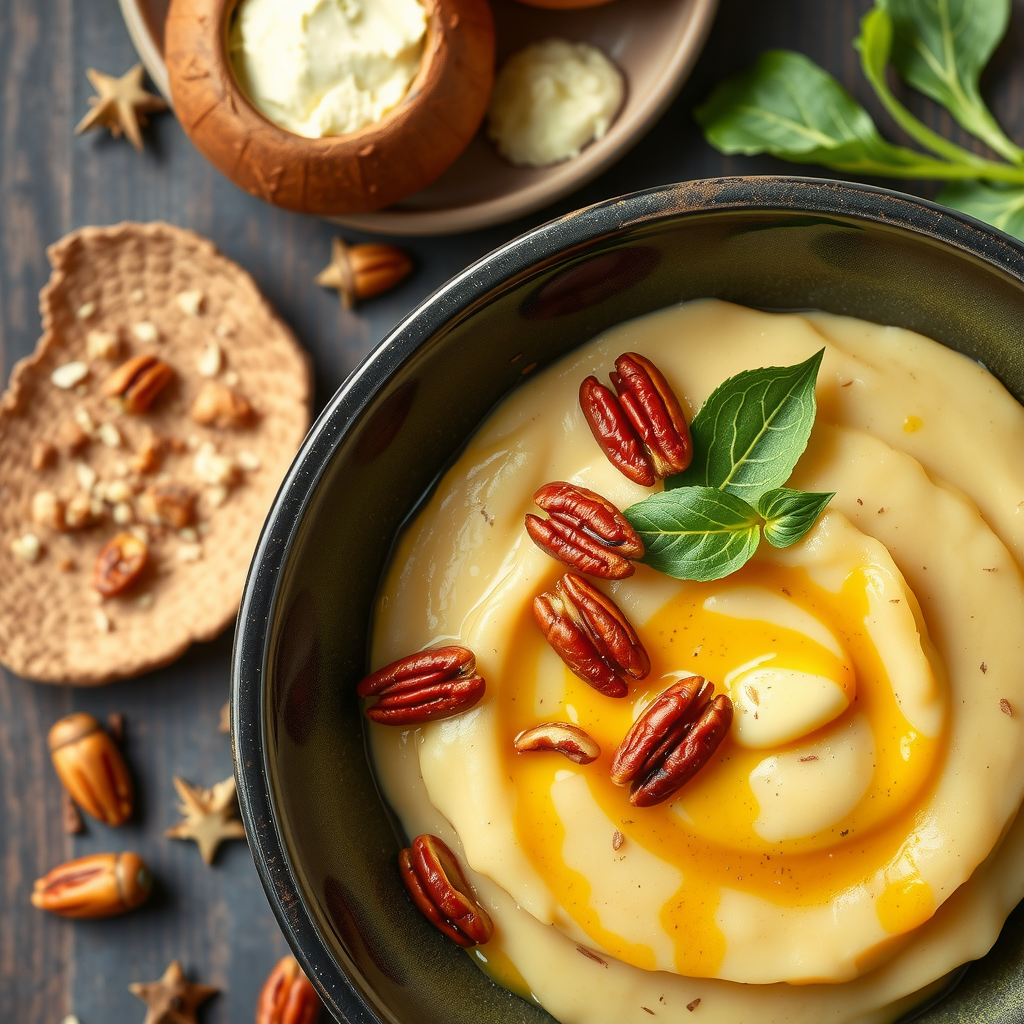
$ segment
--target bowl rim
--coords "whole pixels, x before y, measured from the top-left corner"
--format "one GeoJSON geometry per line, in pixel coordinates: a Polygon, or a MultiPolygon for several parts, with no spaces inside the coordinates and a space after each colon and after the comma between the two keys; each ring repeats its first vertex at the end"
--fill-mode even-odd
{"type": "Polygon", "coordinates": [[[313,424],[283,481],[262,530],[247,577],[236,628],[231,667],[231,729],[233,757],[241,814],[257,871],[282,932],[310,980],[338,1019],[367,1024],[379,1024],[380,1018],[364,1002],[319,935],[293,869],[272,796],[264,720],[264,680],[269,653],[268,625],[274,613],[283,573],[307,507],[332,456],[347,432],[390,378],[443,326],[464,314],[498,285],[531,273],[558,256],[646,223],[722,210],[781,211],[841,216],[896,228],[949,246],[1024,284],[1024,243],[972,217],[917,197],[871,185],[799,176],[751,176],[702,179],[650,189],[603,201],[548,222],[517,237],[476,261],[423,300],[367,355],[337,391],[313,424]]]}

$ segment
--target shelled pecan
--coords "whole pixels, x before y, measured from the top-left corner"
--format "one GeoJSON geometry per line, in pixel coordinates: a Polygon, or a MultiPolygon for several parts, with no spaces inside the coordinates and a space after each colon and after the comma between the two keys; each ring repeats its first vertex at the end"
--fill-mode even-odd
{"type": "Polygon", "coordinates": [[[133,586],[140,578],[148,561],[148,545],[132,533],[122,532],[113,537],[101,550],[94,565],[92,585],[104,598],[116,596],[133,586]]]}
{"type": "Polygon", "coordinates": [[[611,463],[631,480],[644,486],[652,486],[657,478],[680,473],[688,467],[692,458],[692,440],[681,406],[667,381],[654,363],[635,352],[619,355],[610,378],[617,395],[591,375],[586,378],[580,388],[580,405],[594,436],[611,463]]]}
{"type": "Polygon", "coordinates": [[[93,817],[109,825],[120,825],[130,818],[133,808],[133,788],[127,766],[119,748],[97,719],[83,711],[59,719],[49,730],[48,743],[55,770],[66,790],[78,805],[93,817]]]}
{"type": "Polygon", "coordinates": [[[149,897],[152,886],[152,876],[146,863],[135,853],[127,851],[118,854],[110,853],[95,854],[67,862],[55,868],[34,883],[31,901],[35,907],[68,918],[96,918],[117,915],[139,906],[149,897]]]}
{"type": "Polygon", "coordinates": [[[627,678],[642,679],[650,672],[649,658],[637,635],[623,613],[613,601],[577,575],[568,572],[559,580],[554,589],[535,598],[533,605],[534,615],[548,642],[572,671],[598,691],[610,697],[623,697],[628,693],[627,678]]]}
{"type": "Polygon", "coordinates": [[[367,717],[380,724],[403,726],[415,725],[460,714],[475,705],[482,698],[485,688],[485,680],[476,673],[476,656],[467,648],[453,645],[423,651],[401,659],[364,678],[356,688],[360,697],[377,696],[380,700],[366,710],[367,717]]]}
{"type": "Polygon", "coordinates": [[[644,551],[643,542],[619,510],[599,494],[582,487],[560,481],[543,485],[534,495],[534,502],[550,516],[546,521],[530,513],[525,516],[525,526],[532,540],[547,553],[580,572],[604,579],[621,579],[631,576],[635,570],[630,559],[643,557],[644,551]]]}
{"type": "Polygon", "coordinates": [[[546,722],[521,732],[513,740],[516,751],[522,752],[543,751],[558,752],[575,763],[583,765],[593,762],[601,755],[600,746],[586,731],[575,725],[561,722],[546,722]]]}
{"type": "Polygon", "coordinates": [[[264,983],[258,999],[255,1019],[257,1024],[315,1024],[321,1014],[322,1004],[318,995],[294,957],[286,956],[278,962],[264,983]]]}
{"type": "Polygon", "coordinates": [[[713,696],[714,686],[699,676],[692,676],[675,683],[660,694],[631,728],[618,748],[611,766],[611,779],[617,786],[631,785],[630,802],[637,806],[649,806],[663,801],[675,793],[706,765],[728,732],[733,718],[732,701],[725,695],[713,696]]]}
{"type": "Polygon", "coordinates": [[[115,370],[104,382],[102,391],[105,396],[119,399],[125,411],[134,414],[144,413],[174,376],[174,371],[169,365],[150,353],[144,353],[129,359],[115,370]]]}
{"type": "Polygon", "coordinates": [[[414,840],[412,846],[399,852],[399,865],[402,878],[414,902],[424,915],[444,934],[461,946],[468,947],[488,942],[494,932],[490,917],[476,899],[474,893],[453,853],[443,841],[433,835],[421,835],[414,840]]]}

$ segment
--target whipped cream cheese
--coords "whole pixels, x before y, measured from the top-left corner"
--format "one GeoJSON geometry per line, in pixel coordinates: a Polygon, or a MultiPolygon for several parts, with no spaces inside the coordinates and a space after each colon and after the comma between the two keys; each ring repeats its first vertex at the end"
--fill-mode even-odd
{"type": "Polygon", "coordinates": [[[1024,468],[1024,411],[985,369],[914,333],[832,316],[768,314],[709,300],[674,307],[615,327],[524,385],[490,416],[399,543],[378,604],[371,669],[439,641],[472,647],[488,693],[469,713],[409,732],[370,726],[371,750],[383,790],[411,836],[430,831],[455,849],[496,926],[495,938],[475,953],[495,978],[536,999],[564,1024],[647,1021],[649,1009],[685,1021],[696,999],[708,1024],[889,1022],[961,964],[986,952],[1024,890],[1024,821],[1017,814],[1024,788],[1024,577],[1024,468]],[[561,478],[594,489],[622,509],[648,493],[613,470],[595,445],[577,405],[578,382],[591,373],[603,376],[621,351],[639,351],[660,366],[691,415],[718,383],[745,368],[796,363],[824,346],[815,429],[789,486],[837,495],[805,540],[783,551],[766,546],[732,577],[706,584],[673,580],[646,568],[606,588],[636,628],[651,658],[652,672],[619,701],[602,696],[567,671],[531,621],[530,602],[565,570],[527,540],[521,525],[536,487],[561,478]],[[608,761],[629,726],[668,684],[696,671],[737,702],[732,732],[700,774],[663,806],[636,809],[608,777],[608,761]],[[599,760],[579,767],[554,754],[516,754],[511,738],[543,720],[572,721],[603,748],[599,760]],[[950,417],[949,408],[984,410],[984,415],[950,417]]]}
{"type": "Polygon", "coordinates": [[[621,72],[600,50],[586,43],[573,43],[559,39],[549,39],[524,48],[507,61],[497,76],[488,115],[488,133],[502,155],[515,165],[541,167],[577,156],[587,144],[604,136],[620,108],[624,93],[624,81],[621,72]]]}
{"type": "Polygon", "coordinates": [[[230,30],[229,51],[241,89],[267,118],[288,131],[310,138],[348,134],[379,121],[401,101],[420,67],[427,21],[426,11],[420,0],[241,0],[230,30]]]}

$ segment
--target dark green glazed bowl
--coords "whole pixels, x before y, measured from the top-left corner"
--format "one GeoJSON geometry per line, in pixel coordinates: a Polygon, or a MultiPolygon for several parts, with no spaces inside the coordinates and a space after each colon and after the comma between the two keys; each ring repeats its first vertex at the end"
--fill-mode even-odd
{"type": "MultiPolygon", "coordinates": [[[[1020,401],[1024,395],[1024,244],[978,222],[922,200],[876,188],[812,179],[770,177],[697,181],[635,194],[573,213],[526,234],[478,262],[426,300],[356,370],[321,415],[292,466],[264,529],[246,587],[234,650],[232,720],[237,779],[248,839],[270,901],[296,955],[338,1020],[371,1024],[521,1024],[551,1020],[542,1010],[492,984],[464,953],[434,930],[408,900],[395,867],[401,837],[378,793],[368,764],[355,685],[364,673],[374,594],[400,525],[485,416],[534,366],[541,368],[618,322],[691,298],[711,296],[766,309],[818,309],[916,330],[985,363],[1020,401]]],[[[996,948],[919,1018],[931,1023],[1024,1021],[1024,913],[1012,915],[996,948]]]]}

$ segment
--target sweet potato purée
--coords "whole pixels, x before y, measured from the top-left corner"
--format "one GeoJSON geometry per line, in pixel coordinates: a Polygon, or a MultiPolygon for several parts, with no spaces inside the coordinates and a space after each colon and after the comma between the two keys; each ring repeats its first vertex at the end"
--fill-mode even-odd
{"type": "Polygon", "coordinates": [[[1020,568],[1024,554],[1024,411],[986,369],[913,332],[823,314],[776,315],[702,299],[618,325],[523,385],[483,425],[399,543],[377,606],[371,668],[436,643],[460,643],[474,650],[488,692],[471,712],[406,732],[370,725],[372,755],[382,786],[410,836],[433,832],[455,849],[495,924],[495,937],[473,953],[497,981],[535,999],[564,1024],[648,1023],[651,1015],[711,1024],[892,1021],[960,964],[985,954],[1024,889],[1024,823],[1014,823],[1024,788],[1024,587],[1020,568]],[[652,673],[620,700],[602,696],[569,672],[535,627],[530,602],[565,570],[530,542],[522,526],[535,489],[554,479],[582,484],[624,509],[650,493],[619,474],[599,452],[580,410],[576,391],[589,373],[604,379],[618,354],[636,350],[660,366],[691,418],[716,385],[744,369],[801,362],[824,346],[816,425],[789,487],[837,493],[825,514],[803,541],[785,550],[762,546],[742,570],[714,583],[681,582],[639,565],[633,578],[604,587],[631,620],[652,659],[652,673]],[[637,808],[607,777],[613,752],[635,718],[669,683],[695,672],[707,678],[736,705],[732,731],[706,768],[667,803],[637,808]],[[581,767],[554,753],[515,753],[513,736],[545,720],[577,723],[601,745],[601,757],[581,767]]]}

